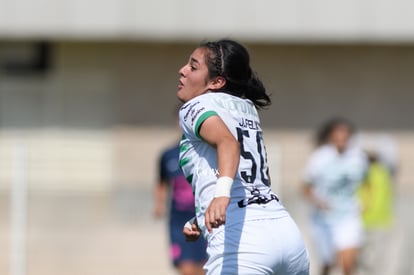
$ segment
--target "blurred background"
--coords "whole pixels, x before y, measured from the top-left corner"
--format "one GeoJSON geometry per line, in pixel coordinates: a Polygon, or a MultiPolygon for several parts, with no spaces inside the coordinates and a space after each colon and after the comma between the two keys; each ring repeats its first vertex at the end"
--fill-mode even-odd
{"type": "Polygon", "coordinates": [[[272,95],[273,105],[261,113],[274,187],[297,222],[308,242],[308,209],[299,191],[305,162],[313,147],[313,133],[322,122],[334,115],[347,117],[356,124],[365,140],[388,140],[397,168],[395,186],[395,221],[393,239],[386,245],[391,256],[388,261],[380,263],[391,270],[389,274],[414,274],[411,252],[414,248],[414,224],[411,219],[414,202],[414,79],[414,2],[401,0],[331,1],[281,1],[213,0],[206,2],[190,0],[164,1],[111,0],[101,1],[59,0],[0,0],[0,274],[20,275],[159,274],[175,274],[168,260],[166,220],[156,220],[152,217],[153,191],[157,178],[157,162],[160,151],[175,142],[180,136],[173,113],[177,104],[176,93],[178,70],[201,40],[228,37],[244,43],[250,50],[253,66],[272,95]]]}

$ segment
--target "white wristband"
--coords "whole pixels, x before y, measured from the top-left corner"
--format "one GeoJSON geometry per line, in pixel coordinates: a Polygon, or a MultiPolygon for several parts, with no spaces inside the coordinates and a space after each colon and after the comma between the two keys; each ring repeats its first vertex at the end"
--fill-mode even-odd
{"type": "Polygon", "coordinates": [[[233,183],[233,179],[230,177],[225,176],[218,178],[218,179],[216,183],[216,188],[214,197],[216,198],[219,197],[230,197],[231,189],[233,183]]]}

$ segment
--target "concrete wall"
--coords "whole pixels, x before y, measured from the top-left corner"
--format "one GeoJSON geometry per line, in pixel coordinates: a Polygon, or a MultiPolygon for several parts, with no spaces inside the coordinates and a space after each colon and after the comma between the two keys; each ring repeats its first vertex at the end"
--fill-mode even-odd
{"type": "Polygon", "coordinates": [[[12,1],[0,0],[0,37],[11,38],[36,38],[43,37],[55,39],[73,38],[80,39],[100,38],[105,39],[123,39],[169,41],[192,41],[211,36],[231,36],[254,41],[395,41],[403,42],[413,41],[414,22],[412,18],[413,2],[404,0],[370,0],[360,1],[356,0],[342,1],[320,0],[305,1],[295,0],[286,1],[264,0],[254,2],[247,0],[211,0],[207,3],[191,0],[170,1],[154,0],[150,1],[122,0],[90,1],[72,0],[62,0],[58,1],[48,0],[18,0],[12,1]]]}
{"type": "MultiPolygon", "coordinates": [[[[29,183],[33,189],[62,190],[95,190],[107,191],[116,186],[150,186],[155,178],[155,165],[158,152],[177,137],[173,112],[177,102],[175,94],[179,67],[185,63],[194,45],[190,44],[152,44],[117,42],[69,42],[62,41],[53,43],[52,64],[49,70],[43,73],[0,74],[0,188],[8,189],[11,179],[10,166],[12,162],[14,145],[23,144],[28,148],[29,183]]],[[[296,186],[300,178],[299,171],[311,147],[311,133],[323,120],[333,115],[349,116],[363,131],[389,132],[399,144],[402,160],[401,180],[408,186],[413,179],[409,172],[414,155],[412,144],[414,129],[413,119],[414,83],[411,78],[414,67],[414,46],[324,45],[271,45],[249,44],[252,55],[252,63],[272,94],[273,104],[270,109],[262,112],[262,120],[270,136],[269,141],[282,149],[283,184],[296,186]]],[[[0,48],[7,48],[8,43],[2,42],[0,48]]]]}
{"type": "MultiPolygon", "coordinates": [[[[176,100],[176,89],[179,69],[185,62],[196,44],[93,43],[55,42],[53,48],[51,69],[45,73],[0,75],[1,127],[82,127],[105,128],[121,124],[144,125],[169,125],[176,100]]],[[[410,104],[414,99],[412,75],[414,68],[414,46],[351,46],[337,45],[333,46],[263,45],[251,44],[250,48],[253,66],[265,83],[273,98],[273,106],[263,114],[265,126],[279,128],[314,128],[322,119],[334,114],[348,116],[361,126],[376,129],[397,129],[414,130],[412,119],[414,111],[410,104]]]]}

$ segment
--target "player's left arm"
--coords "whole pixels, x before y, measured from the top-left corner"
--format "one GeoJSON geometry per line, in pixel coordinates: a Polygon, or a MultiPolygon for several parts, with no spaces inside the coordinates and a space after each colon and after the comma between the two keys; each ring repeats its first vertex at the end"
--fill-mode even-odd
{"type": "Polygon", "coordinates": [[[168,193],[169,185],[169,181],[168,170],[166,166],[167,159],[166,158],[166,153],[162,154],[159,160],[158,166],[158,170],[159,178],[157,183],[154,189],[154,202],[153,213],[154,217],[158,218],[164,216],[166,212],[166,202],[168,193]]]}
{"type": "Polygon", "coordinates": [[[159,218],[164,216],[166,212],[166,203],[168,191],[168,184],[166,180],[159,180],[154,190],[154,198],[155,202],[154,203],[153,213],[154,217],[159,218]]]}
{"type": "MultiPolygon", "coordinates": [[[[211,116],[203,122],[199,129],[200,136],[208,143],[217,149],[218,164],[219,178],[229,178],[234,179],[239,165],[240,155],[240,147],[239,143],[232,134],[221,118],[218,116],[211,116]]],[[[230,200],[230,191],[227,195],[219,196],[216,191],[216,196],[212,201],[205,214],[205,223],[208,231],[211,232],[213,227],[215,228],[225,223],[226,217],[226,210],[230,200]]],[[[216,186],[216,190],[218,187],[219,182],[216,186]]]]}
{"type": "Polygon", "coordinates": [[[195,217],[185,223],[183,230],[183,234],[185,235],[186,241],[191,242],[197,241],[200,236],[201,236],[201,232],[199,227],[198,224],[196,217],[195,217]]]}

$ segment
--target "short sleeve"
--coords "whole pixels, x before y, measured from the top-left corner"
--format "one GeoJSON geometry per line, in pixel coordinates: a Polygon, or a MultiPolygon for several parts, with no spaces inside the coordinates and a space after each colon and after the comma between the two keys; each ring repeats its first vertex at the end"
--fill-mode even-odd
{"type": "Polygon", "coordinates": [[[315,184],[317,175],[317,167],[315,159],[313,155],[309,158],[309,159],[304,169],[302,178],[305,184],[311,185],[315,184]]]}
{"type": "Polygon", "coordinates": [[[368,173],[369,164],[368,159],[366,155],[363,151],[359,150],[359,154],[357,155],[355,167],[356,167],[352,172],[357,174],[356,177],[359,181],[363,181],[366,177],[368,173]]]}
{"type": "Polygon", "coordinates": [[[197,97],[184,104],[180,111],[179,115],[180,119],[180,124],[186,137],[193,136],[202,139],[199,133],[201,125],[204,121],[210,117],[214,116],[218,116],[213,103],[211,102],[211,98],[208,93],[197,97]]]}
{"type": "Polygon", "coordinates": [[[159,164],[158,166],[159,172],[158,170],[159,178],[160,182],[165,182],[169,180],[168,170],[167,167],[166,162],[167,164],[167,157],[165,152],[160,156],[159,160],[159,164]]]}

